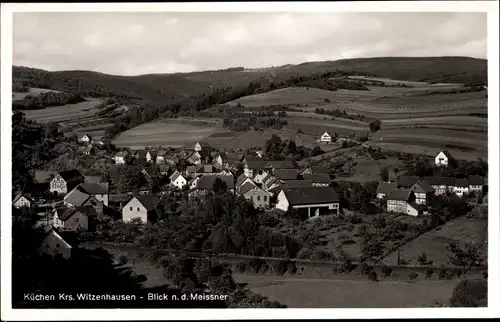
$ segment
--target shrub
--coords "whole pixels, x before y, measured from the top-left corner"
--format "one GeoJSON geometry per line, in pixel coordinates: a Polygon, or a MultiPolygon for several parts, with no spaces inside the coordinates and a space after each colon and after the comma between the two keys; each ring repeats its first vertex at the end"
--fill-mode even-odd
{"type": "Polygon", "coordinates": [[[414,280],[412,279],[416,279],[418,277],[418,273],[416,272],[411,272],[409,275],[409,279],[414,280]]]}
{"type": "Polygon", "coordinates": [[[452,294],[450,301],[450,305],[453,307],[480,307],[487,306],[487,281],[479,279],[469,279],[467,280],[462,280],[455,288],[452,294]]]}
{"type": "Polygon", "coordinates": [[[351,260],[347,259],[342,264],[339,269],[339,271],[341,274],[345,274],[349,273],[353,271],[355,267],[352,263],[351,260]]]}
{"type": "Polygon", "coordinates": [[[385,264],[382,268],[382,273],[383,273],[385,277],[389,277],[391,274],[393,270],[392,268],[386,265],[385,264]]]}
{"type": "Polygon", "coordinates": [[[433,268],[429,267],[428,267],[425,272],[425,278],[428,278],[432,276],[434,272],[433,268]]]}
{"type": "Polygon", "coordinates": [[[260,271],[261,267],[265,264],[265,261],[261,259],[257,258],[253,259],[252,259],[246,262],[246,268],[248,272],[256,273],[260,271]]]}
{"type": "Polygon", "coordinates": [[[118,257],[118,259],[117,263],[120,265],[124,265],[128,262],[128,258],[123,255],[122,255],[118,257]]]}
{"type": "Polygon", "coordinates": [[[371,273],[370,272],[373,270],[373,267],[372,267],[366,263],[363,263],[361,266],[361,271],[363,275],[367,275],[371,273]]]}
{"type": "Polygon", "coordinates": [[[369,279],[372,281],[373,281],[377,282],[378,281],[378,277],[376,272],[373,269],[368,275],[369,279]]]}
{"type": "Polygon", "coordinates": [[[270,266],[273,272],[278,275],[283,275],[287,272],[288,268],[288,262],[286,261],[280,261],[270,264],[270,266]]]}

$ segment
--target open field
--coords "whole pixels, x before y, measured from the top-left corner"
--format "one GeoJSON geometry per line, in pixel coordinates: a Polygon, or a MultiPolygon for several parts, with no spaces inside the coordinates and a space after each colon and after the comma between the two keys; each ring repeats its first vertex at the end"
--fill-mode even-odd
{"type": "Polygon", "coordinates": [[[267,297],[271,300],[277,300],[291,308],[404,308],[431,307],[437,304],[448,305],[454,288],[458,282],[457,280],[430,281],[389,281],[373,282],[364,277],[360,277],[359,280],[311,279],[296,277],[266,276],[259,276],[238,274],[234,276],[236,282],[247,283],[250,290],[267,297]]]}
{"type": "Polygon", "coordinates": [[[125,132],[116,138],[113,142],[116,146],[121,147],[139,148],[158,144],[173,147],[181,147],[202,140],[215,133],[222,132],[219,124],[214,122],[195,120],[162,120],[155,122],[141,125],[125,132]]]}
{"type": "MultiPolygon", "coordinates": [[[[442,149],[437,147],[431,147],[427,145],[428,143],[425,143],[426,145],[414,145],[402,143],[387,143],[383,141],[378,141],[372,142],[369,145],[373,147],[379,147],[382,149],[404,153],[418,154],[435,157],[442,149]]],[[[446,148],[456,159],[461,160],[476,161],[478,157],[485,159],[487,159],[487,151],[483,151],[481,156],[477,150],[470,152],[466,152],[450,148],[446,148]]]]}
{"type": "MultiPolygon", "coordinates": [[[[428,260],[432,260],[434,266],[444,265],[448,264],[448,252],[446,248],[450,241],[458,241],[461,245],[465,243],[482,247],[480,253],[486,258],[487,250],[484,243],[487,239],[487,221],[479,219],[467,218],[458,218],[420,236],[400,248],[400,255],[406,260],[411,260],[410,264],[414,265],[418,264],[418,256],[425,252],[428,260]]],[[[383,262],[389,265],[397,265],[397,252],[393,252],[384,258],[383,262]]]]}
{"type": "Polygon", "coordinates": [[[350,76],[347,78],[358,80],[376,81],[380,81],[386,83],[387,85],[391,85],[402,84],[419,88],[430,88],[441,89],[445,88],[447,89],[458,88],[462,86],[461,84],[446,83],[436,84],[430,84],[427,82],[409,81],[392,79],[388,78],[380,77],[355,76],[350,76]]]}

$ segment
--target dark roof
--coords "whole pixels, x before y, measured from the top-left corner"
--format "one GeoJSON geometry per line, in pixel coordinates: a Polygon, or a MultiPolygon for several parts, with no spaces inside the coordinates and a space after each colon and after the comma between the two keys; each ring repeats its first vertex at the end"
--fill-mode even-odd
{"type": "Polygon", "coordinates": [[[397,190],[397,183],[380,182],[378,187],[377,189],[377,193],[388,194],[392,191],[397,190]]]}
{"type": "Polygon", "coordinates": [[[250,161],[246,161],[245,163],[248,168],[253,170],[257,170],[266,168],[266,162],[261,160],[252,160],[250,161]]]}
{"type": "Polygon", "coordinates": [[[168,172],[169,171],[171,167],[169,165],[163,164],[161,164],[158,166],[160,173],[164,172],[168,172]]]}
{"type": "Polygon", "coordinates": [[[234,177],[225,175],[226,176],[212,175],[206,175],[208,176],[204,176],[200,177],[200,179],[197,184],[197,188],[200,189],[212,189],[214,185],[216,179],[218,178],[220,179],[227,184],[228,189],[234,189],[234,177]]]}
{"type": "Polygon", "coordinates": [[[81,183],[78,187],[77,189],[79,189],[91,195],[104,194],[108,194],[109,192],[109,184],[108,182],[104,182],[102,183],[81,183]]]}
{"type": "Polygon", "coordinates": [[[304,180],[310,180],[314,182],[315,183],[329,183],[332,181],[329,175],[328,174],[320,173],[315,173],[311,174],[304,174],[303,176],[304,180]]]}
{"type": "Polygon", "coordinates": [[[398,190],[394,190],[388,193],[387,199],[389,200],[408,201],[412,192],[411,190],[403,189],[396,189],[398,190]]]}
{"type": "Polygon", "coordinates": [[[60,172],[59,171],[59,175],[67,182],[80,180],[84,180],[84,176],[76,169],[70,169],[72,170],[68,170],[60,172]]]}
{"type": "Polygon", "coordinates": [[[309,166],[310,169],[313,174],[329,174],[330,170],[328,168],[320,166],[309,166]]]}
{"type": "Polygon", "coordinates": [[[273,174],[276,177],[281,180],[296,180],[298,176],[298,173],[296,169],[276,169],[273,174]]]}
{"type": "Polygon", "coordinates": [[[267,161],[267,166],[276,169],[295,169],[295,166],[292,161],[269,161],[268,163],[267,161]]]}
{"type": "Polygon", "coordinates": [[[100,183],[102,180],[102,176],[100,175],[86,175],[84,179],[84,182],[89,183],[100,183]]]}
{"type": "Polygon", "coordinates": [[[485,182],[484,177],[475,175],[472,175],[468,177],[469,186],[470,185],[484,185],[485,182]]]}
{"type": "Polygon", "coordinates": [[[56,209],[58,217],[61,221],[66,221],[78,212],[80,212],[85,215],[90,216],[96,216],[97,214],[96,210],[91,206],[84,206],[82,207],[78,207],[58,208],[56,209]]]}
{"type": "Polygon", "coordinates": [[[204,173],[213,173],[214,171],[213,165],[209,165],[205,164],[207,165],[202,165],[201,169],[200,170],[204,173]]]}
{"type": "Polygon", "coordinates": [[[157,152],[157,156],[163,156],[163,157],[169,153],[169,151],[165,149],[161,149],[157,152]]]}
{"type": "Polygon", "coordinates": [[[183,176],[182,175],[179,171],[175,171],[170,177],[171,182],[172,181],[175,181],[179,176],[183,176]]]}
{"type": "Polygon", "coordinates": [[[236,185],[237,187],[243,184],[243,181],[244,183],[246,179],[252,180],[246,176],[244,175],[246,174],[242,174],[237,178],[236,183],[236,185]]]}
{"type": "Polygon", "coordinates": [[[201,165],[190,165],[192,166],[187,166],[186,169],[187,172],[190,173],[198,172],[198,171],[203,168],[202,167],[201,165]]]}
{"type": "Polygon", "coordinates": [[[415,176],[400,176],[398,181],[398,185],[402,187],[406,187],[410,188],[412,186],[417,182],[419,178],[415,176]]]}
{"type": "Polygon", "coordinates": [[[147,210],[148,211],[154,210],[155,204],[158,199],[156,195],[150,194],[144,194],[142,195],[136,195],[131,199],[129,201],[131,200],[135,197],[147,210]]]}
{"type": "Polygon", "coordinates": [[[74,189],[64,196],[64,201],[72,205],[76,206],[80,206],[82,205],[91,197],[90,194],[84,192],[78,189],[74,189]]]}
{"type": "Polygon", "coordinates": [[[415,192],[420,193],[429,193],[434,192],[434,189],[427,181],[423,180],[422,182],[422,180],[416,183],[415,183],[412,190],[415,192]]]}
{"type": "Polygon", "coordinates": [[[311,180],[290,180],[281,185],[284,188],[295,188],[308,187],[312,187],[313,185],[313,181],[311,180]]]}
{"type": "Polygon", "coordinates": [[[427,181],[430,185],[437,186],[453,186],[455,182],[455,179],[450,177],[423,177],[422,176],[421,181],[427,181]]]}
{"type": "Polygon", "coordinates": [[[142,150],[137,150],[132,154],[138,159],[145,159],[146,157],[146,151],[142,150]]]}
{"type": "Polygon", "coordinates": [[[469,185],[469,183],[467,179],[455,179],[455,186],[458,187],[468,187],[469,185]]]}
{"type": "Polygon", "coordinates": [[[284,189],[283,191],[288,201],[289,205],[299,205],[316,204],[337,202],[340,200],[338,195],[333,188],[327,187],[305,187],[303,188],[294,188],[284,189]]]}
{"type": "Polygon", "coordinates": [[[239,193],[242,194],[244,194],[249,191],[255,187],[257,186],[251,182],[246,182],[246,183],[242,185],[239,189],[239,193]]]}
{"type": "Polygon", "coordinates": [[[454,160],[454,158],[448,150],[445,150],[441,151],[449,160],[454,160]]]}

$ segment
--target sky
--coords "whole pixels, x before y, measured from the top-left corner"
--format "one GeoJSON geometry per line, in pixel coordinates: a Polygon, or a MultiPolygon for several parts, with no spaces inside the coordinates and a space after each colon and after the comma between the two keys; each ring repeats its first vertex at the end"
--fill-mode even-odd
{"type": "Polygon", "coordinates": [[[236,13],[184,12],[127,13],[69,12],[34,13],[14,13],[13,24],[13,64],[50,70],[89,70],[118,75],[135,75],[151,73],[169,73],[221,69],[232,67],[259,68],[306,62],[368,57],[395,56],[466,56],[486,59],[487,45],[487,13],[402,13],[236,13]]]}

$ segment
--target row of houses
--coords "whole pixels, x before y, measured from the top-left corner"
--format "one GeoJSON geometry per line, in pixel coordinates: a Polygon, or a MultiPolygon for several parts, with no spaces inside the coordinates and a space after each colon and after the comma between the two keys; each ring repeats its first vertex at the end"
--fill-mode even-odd
{"type": "Polygon", "coordinates": [[[483,194],[485,183],[484,177],[478,176],[470,176],[465,179],[446,177],[424,177],[420,178],[415,176],[401,176],[397,182],[380,182],[377,191],[377,199],[387,199],[387,212],[399,212],[414,216],[420,215],[421,206],[427,205],[428,201],[431,196],[444,194],[448,192],[453,193],[460,197],[466,196],[470,193],[483,194]]]}

